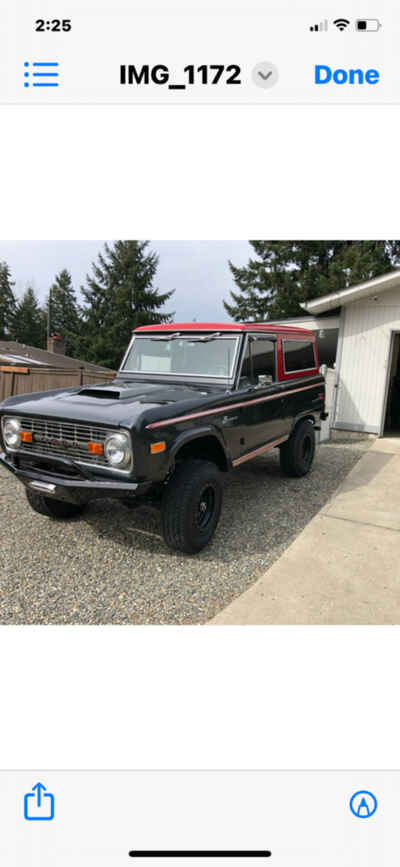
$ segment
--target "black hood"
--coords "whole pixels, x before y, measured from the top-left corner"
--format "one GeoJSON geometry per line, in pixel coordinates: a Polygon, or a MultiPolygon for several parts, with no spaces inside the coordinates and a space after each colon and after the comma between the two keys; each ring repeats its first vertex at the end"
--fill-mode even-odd
{"type": "Polygon", "coordinates": [[[111,383],[90,386],[90,385],[22,395],[6,399],[0,406],[2,411],[21,413],[28,415],[41,415],[58,418],[132,427],[140,419],[147,423],[175,414],[179,403],[179,413],[187,412],[200,405],[215,400],[216,395],[225,389],[207,385],[190,385],[149,381],[129,381],[118,378],[111,383]]]}

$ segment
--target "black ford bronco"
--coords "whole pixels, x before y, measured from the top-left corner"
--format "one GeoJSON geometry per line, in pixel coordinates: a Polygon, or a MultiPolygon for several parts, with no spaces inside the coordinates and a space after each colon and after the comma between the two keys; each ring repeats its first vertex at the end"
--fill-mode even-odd
{"type": "Polygon", "coordinates": [[[81,513],[90,499],[100,497],[120,498],[129,506],[146,502],[160,507],[164,540],[170,547],[190,554],[200,551],[212,538],[219,519],[222,501],[222,474],[274,447],[279,447],[282,471],[293,476],[304,476],[312,466],[319,418],[325,418],[325,380],[319,372],[316,342],[312,332],[301,329],[260,324],[179,323],[137,328],[113,383],[56,390],[10,397],[0,405],[1,427],[0,462],[25,485],[28,502],[35,511],[53,518],[64,519],[81,513]]]}

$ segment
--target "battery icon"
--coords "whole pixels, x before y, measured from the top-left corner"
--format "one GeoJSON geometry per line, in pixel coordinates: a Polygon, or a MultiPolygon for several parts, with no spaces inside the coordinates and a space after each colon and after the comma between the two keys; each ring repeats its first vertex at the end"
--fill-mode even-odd
{"type": "Polygon", "coordinates": [[[355,25],[357,31],[370,32],[375,32],[379,30],[382,26],[381,22],[377,19],[357,19],[355,25]]]}

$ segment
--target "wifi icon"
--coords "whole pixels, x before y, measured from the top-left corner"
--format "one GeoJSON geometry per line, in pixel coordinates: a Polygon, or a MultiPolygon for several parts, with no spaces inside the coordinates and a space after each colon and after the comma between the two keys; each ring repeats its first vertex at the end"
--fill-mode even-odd
{"type": "Polygon", "coordinates": [[[347,19],[343,18],[339,18],[333,21],[334,25],[341,31],[345,30],[349,25],[350,23],[351,22],[347,19]]]}

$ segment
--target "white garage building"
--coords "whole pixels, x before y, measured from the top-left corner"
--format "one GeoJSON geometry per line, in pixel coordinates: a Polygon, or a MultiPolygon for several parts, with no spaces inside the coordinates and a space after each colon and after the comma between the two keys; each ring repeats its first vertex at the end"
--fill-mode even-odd
{"type": "Polygon", "coordinates": [[[319,334],[319,343],[323,343],[324,334],[329,332],[330,320],[335,328],[339,325],[336,359],[335,384],[330,423],[333,428],[374,433],[380,436],[389,431],[400,431],[400,269],[364,283],[322,297],[302,305],[314,322],[314,328],[319,334]]]}

